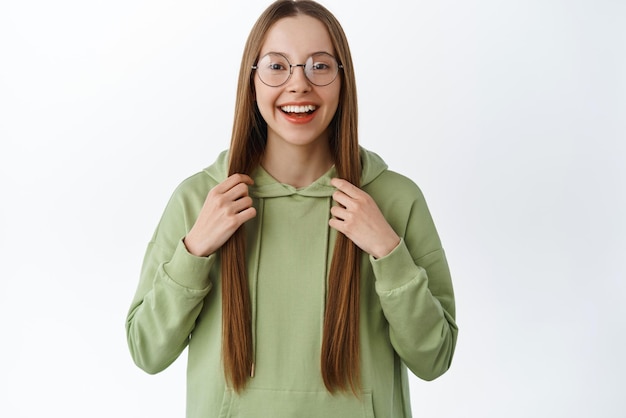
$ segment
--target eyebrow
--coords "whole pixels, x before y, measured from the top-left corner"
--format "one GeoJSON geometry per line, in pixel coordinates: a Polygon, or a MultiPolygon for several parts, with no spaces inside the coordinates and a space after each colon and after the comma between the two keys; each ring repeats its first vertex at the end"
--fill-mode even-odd
{"type": "MultiPolygon", "coordinates": [[[[271,53],[275,54],[279,54],[284,56],[289,59],[293,59],[290,55],[284,52],[280,52],[271,50],[259,56],[262,57],[271,53]]],[[[324,50],[320,50],[320,51],[313,52],[307,55],[307,58],[313,55],[317,54],[321,54],[321,53],[330,55],[334,57],[336,56],[332,53],[324,50]]]]}

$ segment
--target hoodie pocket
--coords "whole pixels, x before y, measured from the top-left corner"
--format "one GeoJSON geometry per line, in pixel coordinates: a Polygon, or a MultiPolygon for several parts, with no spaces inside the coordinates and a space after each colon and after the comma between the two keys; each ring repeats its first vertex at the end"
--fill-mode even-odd
{"type": "Polygon", "coordinates": [[[346,418],[375,418],[373,410],[372,396],[370,392],[365,392],[358,398],[351,394],[331,394],[326,391],[314,392],[269,390],[259,389],[246,389],[243,393],[237,394],[230,390],[225,392],[220,411],[219,418],[346,418]]]}

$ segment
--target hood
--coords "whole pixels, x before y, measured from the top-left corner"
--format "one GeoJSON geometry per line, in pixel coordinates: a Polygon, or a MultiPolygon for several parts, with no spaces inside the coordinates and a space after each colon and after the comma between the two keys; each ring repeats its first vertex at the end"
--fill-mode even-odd
{"type": "MultiPolygon", "coordinates": [[[[336,170],[334,166],[313,183],[308,186],[299,189],[289,185],[278,182],[261,167],[256,168],[251,176],[255,179],[255,184],[250,187],[250,191],[253,196],[260,198],[278,197],[296,194],[309,197],[326,197],[331,196],[335,189],[330,183],[331,178],[336,177],[336,170]]],[[[379,155],[360,146],[359,152],[362,164],[361,183],[361,187],[370,183],[387,169],[387,165],[379,155]]],[[[227,178],[228,170],[229,150],[221,152],[214,164],[204,170],[215,182],[220,183],[227,178]]]]}

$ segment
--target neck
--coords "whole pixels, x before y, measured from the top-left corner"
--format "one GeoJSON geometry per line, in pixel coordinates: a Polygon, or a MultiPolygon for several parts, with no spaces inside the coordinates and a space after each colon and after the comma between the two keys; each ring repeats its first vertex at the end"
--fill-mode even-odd
{"type": "Polygon", "coordinates": [[[334,162],[329,147],[328,142],[307,145],[277,144],[268,141],[266,148],[261,161],[261,164],[266,171],[279,182],[290,185],[297,188],[305,187],[311,184],[328,171],[334,162]]]}

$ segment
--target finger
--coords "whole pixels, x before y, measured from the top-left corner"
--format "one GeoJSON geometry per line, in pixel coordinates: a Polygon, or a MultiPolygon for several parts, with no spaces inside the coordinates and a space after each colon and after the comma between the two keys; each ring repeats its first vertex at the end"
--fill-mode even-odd
{"type": "Polygon", "coordinates": [[[340,206],[333,206],[331,209],[331,215],[335,218],[341,221],[345,221],[346,219],[349,215],[349,211],[344,208],[340,206]]]}
{"type": "Polygon", "coordinates": [[[352,198],[358,197],[361,191],[358,187],[355,186],[351,183],[346,180],[338,178],[332,178],[331,181],[331,185],[335,187],[339,190],[344,193],[348,196],[352,198]]]}
{"type": "Polygon", "coordinates": [[[240,225],[253,218],[256,216],[256,210],[255,208],[251,206],[241,211],[235,215],[238,220],[240,225]]]}
{"type": "Polygon", "coordinates": [[[236,173],[231,175],[228,179],[232,180],[236,183],[245,183],[250,185],[254,183],[253,179],[249,176],[245,174],[241,173],[236,173]]]}
{"type": "Polygon", "coordinates": [[[340,219],[335,218],[331,218],[328,223],[331,228],[333,228],[338,231],[343,233],[343,224],[340,219]]]}
{"type": "Polygon", "coordinates": [[[254,183],[251,177],[247,175],[239,173],[237,173],[230,176],[225,180],[213,188],[219,193],[222,194],[233,188],[235,186],[242,183],[244,184],[251,185],[254,183]]]}
{"type": "Polygon", "coordinates": [[[247,209],[248,208],[252,207],[253,202],[251,198],[247,196],[241,198],[234,201],[232,206],[234,214],[235,213],[239,213],[247,209]]]}
{"type": "Polygon", "coordinates": [[[234,201],[244,197],[248,196],[248,185],[244,183],[236,183],[232,188],[228,190],[223,194],[226,199],[230,201],[234,201]]]}
{"type": "Polygon", "coordinates": [[[348,206],[350,202],[350,197],[341,191],[340,190],[336,190],[333,194],[332,196],[335,201],[339,204],[344,207],[348,206]]]}

